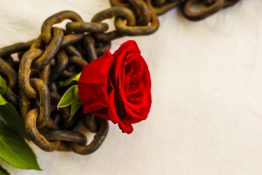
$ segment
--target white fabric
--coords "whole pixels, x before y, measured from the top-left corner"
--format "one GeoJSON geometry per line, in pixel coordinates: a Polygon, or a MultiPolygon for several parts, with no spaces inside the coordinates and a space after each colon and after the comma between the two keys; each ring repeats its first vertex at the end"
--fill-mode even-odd
{"type": "MultiPolygon", "coordinates": [[[[82,156],[76,154],[59,152],[47,153],[32,145],[43,171],[26,171],[7,168],[15,175],[82,175],[86,174],[95,175],[230,175],[262,175],[262,31],[262,0],[242,0],[239,4],[200,22],[191,22],[182,17],[175,9],[160,17],[161,26],[158,32],[150,36],[132,37],[137,41],[142,52],[150,67],[153,85],[153,105],[148,120],[135,126],[134,133],[130,135],[122,134],[116,125],[110,125],[110,131],[106,140],[100,149],[92,155],[82,156]]],[[[37,36],[44,19],[56,12],[63,10],[73,10],[78,12],[85,20],[89,21],[95,13],[109,7],[109,0],[37,0],[0,0],[0,47],[19,41],[26,41],[37,36]]],[[[113,42],[113,51],[117,48],[119,44],[130,38],[126,37],[113,42]]]]}

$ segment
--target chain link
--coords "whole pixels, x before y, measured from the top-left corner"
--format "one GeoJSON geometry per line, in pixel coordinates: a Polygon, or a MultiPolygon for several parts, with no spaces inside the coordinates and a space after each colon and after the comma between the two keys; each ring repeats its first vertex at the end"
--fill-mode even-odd
{"type": "Polygon", "coordinates": [[[103,54],[105,50],[111,48],[111,41],[122,36],[131,36],[146,35],[154,33],[159,27],[159,22],[158,15],[161,15],[175,7],[179,7],[183,15],[190,20],[200,20],[222,9],[235,4],[239,0],[110,0],[112,7],[98,13],[92,18],[91,22],[85,22],[76,12],[70,11],[65,11],[57,13],[46,19],[43,24],[41,30],[41,34],[36,39],[23,43],[17,43],[0,49],[0,75],[4,77],[8,83],[8,89],[5,97],[16,106],[24,120],[27,132],[35,144],[45,151],[73,151],[79,154],[89,154],[95,151],[100,147],[107,135],[108,131],[108,121],[97,118],[91,114],[84,114],[80,110],[72,117],[68,108],[57,109],[57,104],[67,88],[60,86],[60,82],[65,80],[81,72],[82,68],[90,62],[103,54]],[[109,32],[109,25],[102,21],[113,18],[115,29],[109,32]],[[85,135],[86,130],[95,133],[94,139],[90,143],[85,135]],[[64,21],[69,20],[63,29],[53,26],[64,21]]]}

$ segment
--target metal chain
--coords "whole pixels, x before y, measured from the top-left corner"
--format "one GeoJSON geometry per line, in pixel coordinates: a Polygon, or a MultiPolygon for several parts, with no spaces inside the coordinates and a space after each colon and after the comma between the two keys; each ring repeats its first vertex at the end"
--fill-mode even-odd
{"type": "Polygon", "coordinates": [[[43,24],[41,30],[41,34],[37,38],[25,43],[17,43],[0,49],[0,75],[4,77],[8,83],[8,89],[5,97],[14,104],[24,119],[27,132],[33,142],[45,151],[73,151],[79,154],[89,154],[97,150],[103,142],[107,135],[108,131],[108,121],[97,118],[91,114],[83,114],[80,109],[75,116],[70,117],[70,112],[68,108],[57,110],[57,105],[66,88],[61,86],[59,82],[63,81],[81,72],[82,68],[98,57],[103,54],[106,48],[110,48],[112,40],[124,36],[129,36],[148,35],[153,33],[159,28],[159,21],[158,16],[166,12],[175,7],[179,7],[183,15],[190,20],[200,20],[222,9],[234,4],[239,0],[110,0],[112,7],[98,13],[92,18],[91,22],[85,22],[76,12],[70,11],[63,11],[55,14],[46,19],[43,24]],[[115,30],[109,32],[109,25],[102,21],[114,18],[115,30]],[[95,133],[94,139],[89,143],[86,136],[86,130],[95,133]],[[65,20],[70,20],[64,28],[59,28],[53,26],[65,20]]]}

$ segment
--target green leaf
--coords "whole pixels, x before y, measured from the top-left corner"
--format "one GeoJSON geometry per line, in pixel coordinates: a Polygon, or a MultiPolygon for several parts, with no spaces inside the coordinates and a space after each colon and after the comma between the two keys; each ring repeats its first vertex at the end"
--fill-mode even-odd
{"type": "Polygon", "coordinates": [[[10,175],[9,172],[0,165],[0,175],[10,175]]]}
{"type": "Polygon", "coordinates": [[[0,106],[5,105],[8,103],[0,93],[0,106]]]}
{"type": "Polygon", "coordinates": [[[60,86],[67,86],[74,82],[74,81],[78,81],[80,79],[81,73],[79,73],[75,75],[69,79],[65,81],[60,83],[60,86]]]}
{"type": "Polygon", "coordinates": [[[76,85],[73,90],[73,94],[75,99],[78,101],[79,101],[78,90],[78,86],[76,85]]]}
{"type": "Polygon", "coordinates": [[[41,170],[37,162],[36,157],[32,150],[31,149],[24,140],[23,138],[16,134],[13,130],[6,126],[2,124],[0,124],[0,158],[4,160],[14,167],[16,168],[25,169],[30,169],[41,170]]]}
{"type": "Polygon", "coordinates": [[[77,89],[77,85],[73,85],[75,86],[70,87],[64,94],[58,104],[57,108],[62,108],[67,107],[71,105],[75,99],[74,93],[75,89],[76,87],[77,89]]]}
{"type": "Polygon", "coordinates": [[[70,121],[72,118],[76,113],[79,109],[80,107],[80,103],[76,100],[74,100],[71,105],[70,112],[70,121]]]}
{"type": "Polygon", "coordinates": [[[19,134],[23,137],[27,138],[27,136],[25,128],[24,123],[21,117],[18,113],[15,107],[10,103],[6,103],[8,104],[0,106],[0,115],[6,122],[9,127],[10,127],[19,134]]]}
{"type": "Polygon", "coordinates": [[[70,87],[64,94],[59,102],[57,107],[58,109],[61,108],[69,107],[70,105],[70,121],[72,118],[79,109],[80,108],[80,104],[78,100],[78,87],[79,86],[75,85],[71,87],[70,87]]]}
{"type": "Polygon", "coordinates": [[[5,80],[5,79],[0,76],[0,95],[4,95],[6,93],[7,89],[7,84],[5,80]]]}

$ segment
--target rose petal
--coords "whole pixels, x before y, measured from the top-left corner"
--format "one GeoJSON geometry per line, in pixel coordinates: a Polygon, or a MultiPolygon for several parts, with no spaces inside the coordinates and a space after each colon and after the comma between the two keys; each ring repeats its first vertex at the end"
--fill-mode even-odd
{"type": "Polygon", "coordinates": [[[85,107],[84,112],[93,112],[100,109],[104,108],[108,106],[108,96],[107,91],[109,70],[113,61],[113,57],[108,50],[105,55],[94,61],[83,69],[82,73],[78,82],[78,93],[81,104],[85,107]]]}
{"type": "Polygon", "coordinates": [[[110,120],[114,123],[118,123],[118,124],[123,133],[131,133],[133,130],[132,124],[139,122],[147,118],[151,105],[152,98],[151,95],[151,80],[147,64],[144,59],[140,54],[140,51],[135,41],[130,40],[122,44],[113,55],[107,50],[106,54],[85,67],[78,83],[79,87],[79,95],[80,101],[84,108],[84,112],[91,112],[95,114],[95,116],[105,119],[110,120]]]}
{"type": "Polygon", "coordinates": [[[119,126],[123,133],[125,133],[129,134],[133,132],[133,128],[131,124],[125,124],[121,122],[120,124],[119,122],[119,126]]]}

